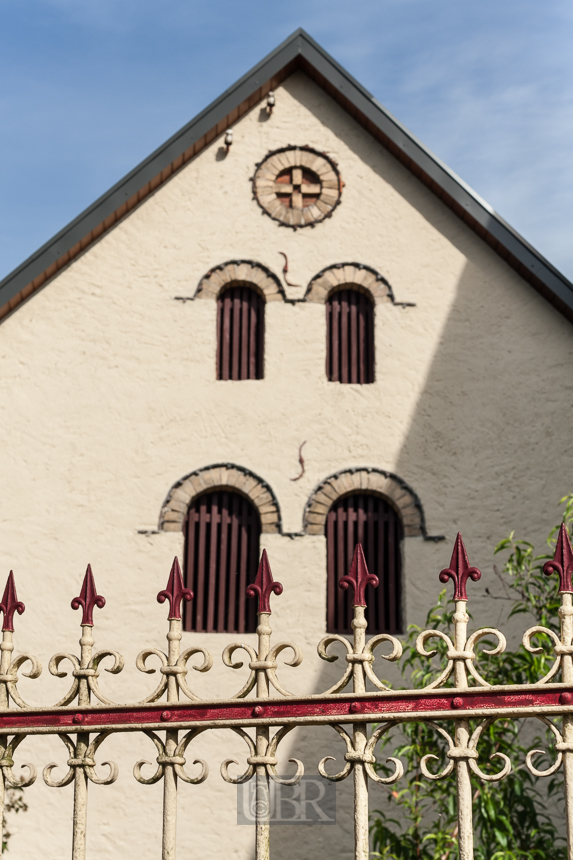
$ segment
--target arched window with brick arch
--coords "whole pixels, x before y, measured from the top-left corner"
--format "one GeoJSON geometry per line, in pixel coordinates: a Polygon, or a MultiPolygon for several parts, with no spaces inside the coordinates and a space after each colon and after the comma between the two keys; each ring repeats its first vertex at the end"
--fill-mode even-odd
{"type": "Polygon", "coordinates": [[[191,501],[183,526],[185,538],[184,571],[186,586],[194,592],[194,599],[185,605],[184,629],[199,632],[255,632],[257,621],[255,601],[246,600],[246,587],[254,580],[258,566],[261,523],[258,509],[245,495],[223,488],[204,493],[191,501]]]}
{"type": "Polygon", "coordinates": [[[325,525],[327,548],[327,631],[346,635],[352,632],[351,623],[353,615],[351,589],[342,590],[339,586],[339,579],[349,572],[355,545],[360,542],[363,547],[368,569],[379,578],[379,586],[375,589],[369,588],[367,616],[369,633],[402,633],[401,592],[401,543],[403,535],[403,524],[399,513],[385,497],[371,493],[355,492],[338,498],[332,505],[326,517],[325,525]]]}
{"type": "Polygon", "coordinates": [[[374,304],[370,296],[364,292],[350,286],[335,291],[326,300],[327,328],[327,377],[329,381],[343,383],[366,384],[374,382],[375,357],[374,352],[374,304]]]}
{"type": "Polygon", "coordinates": [[[230,286],[222,291],[217,297],[217,380],[237,380],[262,379],[264,375],[264,327],[265,301],[262,295],[250,285],[244,283],[230,286]]]}

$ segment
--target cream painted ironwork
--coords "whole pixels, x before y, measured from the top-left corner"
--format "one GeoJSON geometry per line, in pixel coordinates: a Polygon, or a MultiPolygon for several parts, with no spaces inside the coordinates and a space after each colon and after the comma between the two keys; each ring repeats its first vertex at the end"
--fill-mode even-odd
{"type": "Polygon", "coordinates": [[[387,633],[367,639],[366,587],[378,585],[378,578],[368,572],[361,545],[356,547],[350,573],[340,579],[340,587],[354,590],[353,642],[337,634],[326,635],[318,645],[318,657],[331,663],[339,658],[328,650],[336,641],[346,649],[346,665],[338,682],[319,695],[299,697],[286,690],[277,674],[279,654],[291,652],[287,665],[298,667],[304,655],[295,643],[283,642],[271,646],[270,596],[282,593],[282,584],[274,582],[265,550],[254,583],[247,588],[247,596],[258,599],[257,649],[241,642],[228,645],[221,654],[225,666],[236,670],[244,664],[234,656],[241,650],[248,654],[249,679],[235,695],[223,700],[202,700],[187,682],[188,669],[207,673],[214,663],[206,648],[196,646],[181,652],[181,604],[193,595],[184,585],[178,561],[174,560],[166,589],[158,594],[159,603],[169,601],[167,649],[145,648],[135,662],[143,674],[156,671],[148,666],[150,656],[159,660],[161,678],[154,690],[136,704],[115,703],[102,694],[98,682],[100,663],[111,658],[110,672],[117,675],[124,667],[123,657],[111,649],[94,652],[93,609],[105,607],[88,565],[80,596],[72,601],[73,609],[82,609],[80,656],[61,652],[50,658],[49,673],[64,678],[61,663],[71,663],[72,684],[67,694],[53,707],[33,708],[18,693],[18,673],[36,679],[43,669],[34,657],[25,654],[13,659],[13,616],[25,610],[17,598],[13,574],[9,576],[0,609],[4,616],[0,658],[0,819],[2,823],[6,788],[30,786],[36,779],[36,767],[28,763],[26,777],[14,776],[14,753],[26,737],[42,734],[57,735],[68,750],[67,773],[60,780],[52,777],[56,762],[45,765],[42,778],[54,789],[74,782],[72,860],[85,860],[89,783],[108,786],[118,778],[118,767],[106,761],[108,775],[98,776],[96,757],[105,740],[114,732],[141,732],[151,740],[157,752],[155,773],[144,777],[143,768],[152,764],[141,760],[134,765],[135,780],[147,785],[163,780],[162,860],[175,859],[178,781],[196,785],[208,779],[208,765],[198,757],[193,761],[199,772],[191,776],[185,768],[188,747],[202,732],[228,727],[242,738],[247,746],[246,768],[238,777],[231,774],[228,766],[241,764],[230,758],[221,763],[222,779],[235,784],[256,780],[256,860],[270,859],[269,780],[289,785],[299,782],[305,770],[301,761],[291,758],[297,769],[292,777],[279,777],[277,752],[282,741],[297,726],[329,725],[345,741],[344,767],[333,775],[325,766],[335,758],[327,755],[317,764],[320,775],[337,782],[353,774],[355,859],[367,860],[369,853],[369,782],[392,785],[404,775],[404,766],[396,756],[386,759],[394,771],[382,778],[374,755],[378,741],[390,729],[407,721],[425,721],[447,741],[447,764],[436,772],[429,766],[439,758],[430,752],[419,762],[423,775],[431,781],[456,776],[458,820],[458,849],[461,860],[473,859],[472,779],[496,781],[507,777],[513,765],[505,754],[493,753],[502,765],[496,774],[485,773],[478,764],[480,736],[498,718],[532,717],[543,722],[555,738],[556,761],[544,771],[535,767],[534,758],[543,751],[531,749],[524,764],[537,777],[551,776],[563,765],[567,819],[568,857],[573,860],[573,552],[567,531],[562,525],[553,561],[546,563],[544,572],[559,574],[561,637],[541,626],[531,627],[523,636],[523,646],[533,654],[542,651],[533,638],[543,635],[549,638],[556,659],[550,671],[534,685],[497,686],[478,672],[476,646],[484,639],[498,643],[483,652],[500,655],[507,645],[501,631],[484,627],[468,635],[466,580],[479,580],[481,571],[470,566],[460,534],[457,538],[449,567],[440,572],[440,581],[454,583],[453,636],[431,629],[420,633],[415,647],[421,656],[431,659],[438,653],[428,643],[439,638],[446,646],[447,665],[423,690],[392,690],[374,673],[375,649],[383,645],[382,660],[396,662],[402,654],[401,641],[387,633]],[[449,731],[435,721],[451,723],[449,731]],[[479,721],[472,732],[470,720],[479,721]]]}

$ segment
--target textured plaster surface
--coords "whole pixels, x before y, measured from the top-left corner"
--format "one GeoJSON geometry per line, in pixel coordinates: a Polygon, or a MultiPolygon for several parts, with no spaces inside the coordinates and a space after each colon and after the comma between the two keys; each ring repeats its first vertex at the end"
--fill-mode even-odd
{"type": "MultiPolygon", "coordinates": [[[[276,91],[276,109],[268,120],[258,106],[235,126],[233,146],[226,159],[219,139],[0,326],[0,414],[4,430],[0,458],[0,570],[15,570],[19,596],[27,605],[26,615],[16,619],[16,650],[30,650],[46,665],[51,654],[63,648],[78,652],[79,616],[69,608],[89,561],[108,606],[96,611],[95,646],[119,648],[130,666],[123,676],[101,679],[113,699],[129,700],[149,693],[155,678],[136,674],[132,661],[143,646],[162,646],[167,629],[166,610],[154,601],[183,545],[182,533],[137,534],[155,528],[168,489],[184,475],[213,463],[230,462],[250,469],[270,484],[280,505],[284,531],[299,532],[308,495],[330,474],[348,467],[373,466],[398,474],[424,503],[428,532],[447,535],[447,543],[433,544],[415,536],[404,541],[405,621],[420,623],[441,587],[436,576],[448,562],[456,530],[463,532],[472,563],[482,567],[485,576],[472,590],[474,625],[497,623],[505,604],[486,597],[485,586],[496,592],[491,548],[511,529],[539,539],[557,519],[557,500],[571,489],[572,446],[564,405],[571,401],[573,328],[305,76],[296,75],[276,91]],[[362,387],[328,383],[325,374],[325,320],[323,304],[274,301],[266,305],[265,379],[238,383],[215,381],[215,300],[176,302],[174,296],[193,296],[202,277],[213,267],[232,259],[255,260],[281,275],[283,251],[289,258],[287,298],[300,299],[317,271],[340,261],[371,265],[390,282],[396,298],[416,307],[376,304],[376,383],[362,387]],[[265,153],[288,143],[313,145],[337,161],[346,187],[332,219],[295,233],[266,217],[252,198],[249,178],[265,153]],[[298,448],[305,441],[306,472],[299,482],[298,448]]],[[[273,600],[275,640],[295,639],[306,652],[302,667],[282,671],[285,684],[295,692],[317,691],[333,682],[342,667],[319,665],[314,646],[325,630],[325,545],[323,536],[289,537],[268,533],[263,536],[275,577],[284,584],[284,596],[273,600]]],[[[130,775],[135,760],[156,757],[149,739],[117,736],[99,754],[119,761],[121,777],[113,787],[89,786],[88,855],[94,857],[159,856],[162,785],[140,787],[130,775]]],[[[189,748],[210,761],[211,775],[203,786],[180,785],[179,856],[252,858],[253,829],[235,826],[235,787],[224,784],[218,772],[222,758],[247,756],[238,739],[227,733],[199,739],[189,748]]],[[[70,853],[72,789],[47,789],[40,780],[27,793],[30,811],[14,820],[13,858],[60,858],[70,853]]],[[[272,845],[275,859],[308,857],[310,852],[349,856],[352,828],[349,780],[339,786],[339,826],[273,830],[272,845]]],[[[240,688],[242,674],[219,666],[221,650],[233,636],[184,634],[182,648],[199,640],[213,651],[217,669],[190,679],[201,694],[223,696],[240,688]]],[[[325,729],[293,740],[288,748],[313,769],[320,755],[344,753],[336,734],[325,729]]],[[[27,740],[18,751],[19,761],[67,761],[65,746],[54,740],[27,740]]],[[[49,677],[46,667],[42,678],[21,684],[30,702],[56,702],[69,681],[49,677]]],[[[387,796],[373,786],[372,809],[387,796]]]]}

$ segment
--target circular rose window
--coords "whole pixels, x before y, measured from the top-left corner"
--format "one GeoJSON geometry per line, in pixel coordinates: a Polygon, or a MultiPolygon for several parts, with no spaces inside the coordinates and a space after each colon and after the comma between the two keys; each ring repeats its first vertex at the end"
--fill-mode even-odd
{"type": "Polygon", "coordinates": [[[323,154],[308,147],[298,147],[290,146],[270,153],[258,166],[253,179],[253,190],[255,198],[261,207],[269,216],[283,224],[296,228],[315,224],[330,216],[340,200],[343,183],[335,163],[323,154]]]}

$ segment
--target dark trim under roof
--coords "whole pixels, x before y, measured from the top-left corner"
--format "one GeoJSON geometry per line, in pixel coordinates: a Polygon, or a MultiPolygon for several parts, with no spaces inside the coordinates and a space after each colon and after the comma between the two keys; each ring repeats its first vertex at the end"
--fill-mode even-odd
{"type": "Polygon", "coordinates": [[[255,67],[31,256],[0,283],[0,318],[5,316],[122,218],[214,139],[234,123],[295,70],[300,68],[322,87],[528,282],[572,322],[573,320],[573,285],[392,116],[343,68],[300,28],[255,67]]]}

